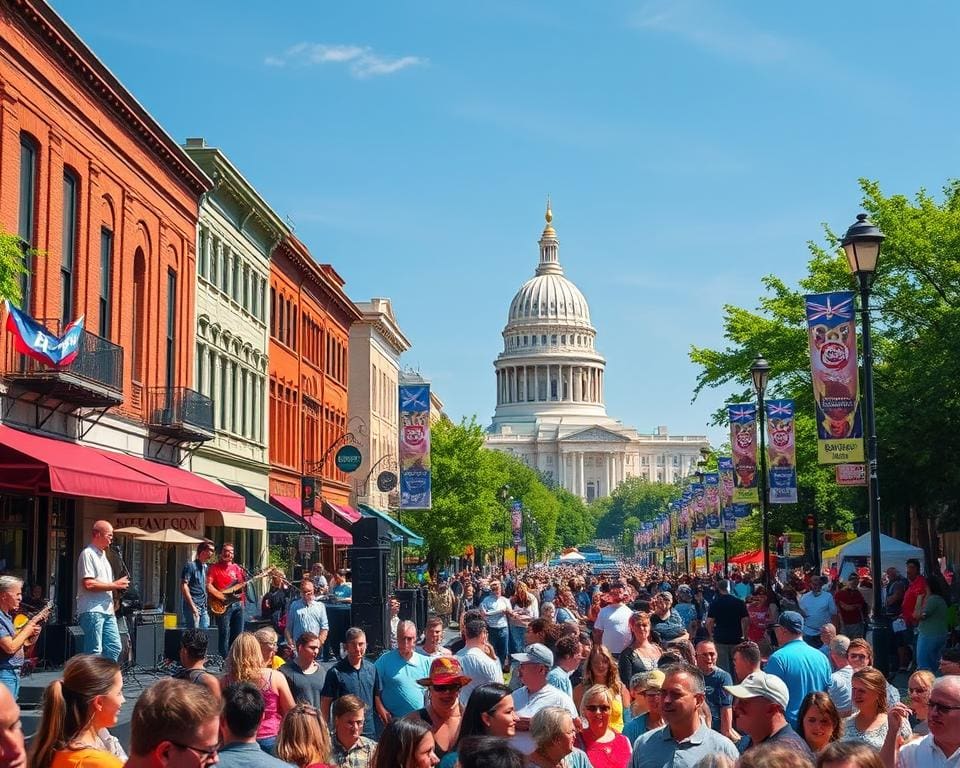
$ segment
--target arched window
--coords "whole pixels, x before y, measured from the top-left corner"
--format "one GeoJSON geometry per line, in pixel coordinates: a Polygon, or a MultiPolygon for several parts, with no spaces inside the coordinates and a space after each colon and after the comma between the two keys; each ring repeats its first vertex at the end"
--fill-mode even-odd
{"type": "Polygon", "coordinates": [[[63,176],[62,240],[61,264],[60,268],[61,284],[61,329],[73,320],[75,293],[74,274],[76,263],[77,229],[79,201],[79,179],[71,169],[65,168],[63,176]]]}
{"type": "Polygon", "coordinates": [[[146,361],[145,348],[145,338],[147,330],[146,317],[146,286],[145,257],[141,248],[137,248],[134,257],[133,280],[133,309],[132,313],[133,323],[133,337],[132,374],[134,381],[141,383],[145,381],[145,365],[146,361]]]}
{"type": "Polygon", "coordinates": [[[33,256],[27,252],[35,247],[36,197],[39,152],[37,140],[25,133],[20,133],[20,142],[19,209],[18,214],[18,234],[23,252],[23,261],[26,271],[20,276],[21,306],[29,312],[32,304],[32,282],[34,271],[33,256]]]}

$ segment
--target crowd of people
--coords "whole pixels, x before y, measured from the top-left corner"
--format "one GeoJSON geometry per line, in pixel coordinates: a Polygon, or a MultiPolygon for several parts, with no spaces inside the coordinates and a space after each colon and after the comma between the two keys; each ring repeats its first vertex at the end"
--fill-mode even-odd
{"type": "MultiPolygon", "coordinates": [[[[129,746],[111,735],[124,701],[124,681],[111,641],[71,658],[44,694],[39,728],[26,752],[16,703],[19,677],[0,676],[0,764],[41,768],[234,765],[357,768],[522,768],[659,768],[669,766],[804,768],[903,768],[960,765],[960,650],[947,646],[947,590],[937,577],[924,578],[916,561],[907,562],[905,578],[890,568],[884,583],[885,621],[903,620],[881,655],[872,646],[870,604],[855,578],[835,585],[815,574],[794,573],[787,583],[768,584],[762,573],[736,573],[732,579],[671,573],[624,564],[597,576],[581,565],[498,573],[466,571],[438,580],[430,600],[434,612],[421,628],[402,618],[393,600],[390,649],[371,659],[364,630],[350,627],[332,666],[319,663],[327,635],[326,617],[315,595],[330,586],[322,572],[307,575],[268,627],[228,636],[224,667],[214,674],[196,588],[210,578],[207,546],[184,572],[184,612],[196,620],[182,635],[178,669],[142,692],[134,708],[129,746]],[[887,670],[873,666],[877,654],[895,659],[887,670]],[[942,632],[923,632],[922,624],[942,620],[942,632]],[[460,630],[451,642],[442,642],[452,628],[460,630]],[[891,682],[906,679],[905,695],[891,682]]],[[[0,651],[9,663],[36,636],[35,627],[8,630],[0,617],[0,651]]],[[[117,581],[92,552],[78,566],[92,568],[86,588],[96,592],[117,581]]],[[[18,606],[22,584],[0,576],[0,610],[7,618],[18,606]]],[[[94,530],[94,539],[109,543],[109,531],[94,530]]],[[[88,626],[110,624],[99,617],[88,626]]]]}

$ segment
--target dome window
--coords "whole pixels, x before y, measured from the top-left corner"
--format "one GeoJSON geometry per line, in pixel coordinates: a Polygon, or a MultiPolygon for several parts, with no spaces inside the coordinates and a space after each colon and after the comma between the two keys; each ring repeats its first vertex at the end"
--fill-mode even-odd
{"type": "Polygon", "coordinates": [[[541,336],[541,343],[542,345],[546,345],[547,343],[547,337],[545,334],[541,336]]]}
{"type": "Polygon", "coordinates": [[[523,346],[527,346],[528,342],[528,336],[524,335],[523,338],[523,346]]]}
{"type": "Polygon", "coordinates": [[[531,338],[532,345],[537,345],[537,343],[538,339],[536,335],[533,335],[531,338]]]}
{"type": "Polygon", "coordinates": [[[551,345],[557,345],[557,336],[558,335],[555,334],[551,335],[551,345]]]}
{"type": "Polygon", "coordinates": [[[567,341],[567,337],[566,335],[562,335],[561,340],[561,344],[566,345],[567,341]]]}

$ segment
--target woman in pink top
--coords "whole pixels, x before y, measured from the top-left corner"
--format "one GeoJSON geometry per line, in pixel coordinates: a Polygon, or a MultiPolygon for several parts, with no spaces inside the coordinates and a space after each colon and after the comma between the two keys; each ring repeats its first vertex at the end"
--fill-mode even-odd
{"type": "Polygon", "coordinates": [[[230,650],[227,661],[227,672],[221,679],[221,690],[233,682],[249,682],[259,687],[265,702],[264,715],[256,735],[258,743],[263,751],[273,755],[283,716],[296,705],[286,679],[283,674],[265,666],[263,654],[257,638],[251,633],[243,632],[235,640],[230,650]]]}
{"type": "Polygon", "coordinates": [[[579,735],[580,746],[586,754],[593,768],[625,768],[631,759],[631,745],[627,738],[610,727],[613,695],[605,685],[593,685],[583,695],[580,707],[582,718],[586,726],[579,735]]]}

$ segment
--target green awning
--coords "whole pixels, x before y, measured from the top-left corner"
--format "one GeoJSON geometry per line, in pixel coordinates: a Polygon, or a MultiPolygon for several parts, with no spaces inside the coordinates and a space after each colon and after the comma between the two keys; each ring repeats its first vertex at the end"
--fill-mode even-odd
{"type": "Polygon", "coordinates": [[[364,516],[371,517],[377,517],[388,523],[405,540],[408,545],[422,546],[424,542],[423,538],[410,530],[388,514],[388,513],[362,503],[358,505],[360,511],[364,516]]]}
{"type": "Polygon", "coordinates": [[[302,520],[298,520],[271,504],[261,499],[242,486],[223,482],[226,487],[239,494],[244,498],[247,507],[263,516],[266,520],[268,533],[289,533],[294,534],[307,532],[307,528],[302,520]]]}

